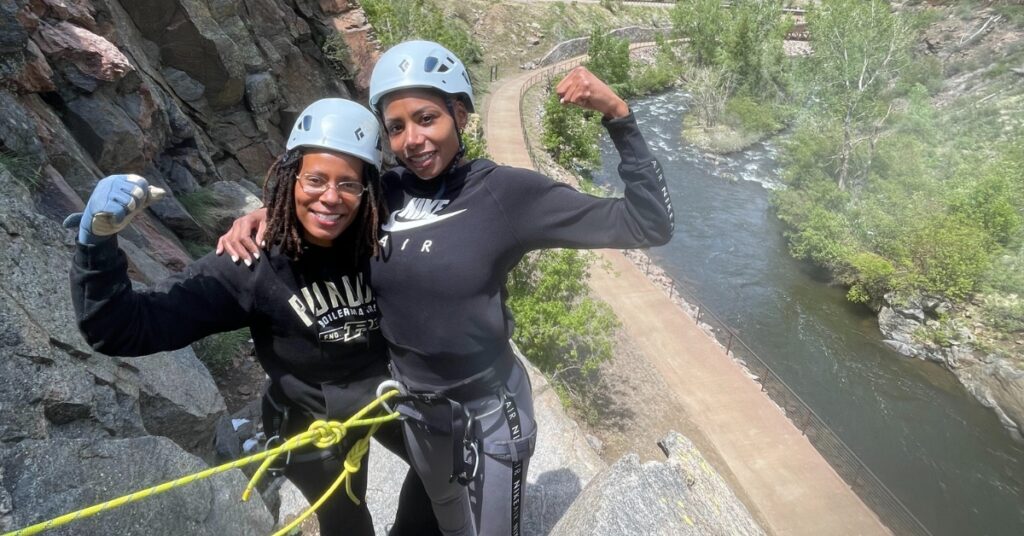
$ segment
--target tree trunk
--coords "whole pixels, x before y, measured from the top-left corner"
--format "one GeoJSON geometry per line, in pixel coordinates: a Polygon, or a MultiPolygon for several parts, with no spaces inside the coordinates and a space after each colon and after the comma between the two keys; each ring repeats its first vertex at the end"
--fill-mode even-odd
{"type": "Polygon", "coordinates": [[[843,134],[843,141],[839,157],[840,159],[839,171],[837,179],[837,185],[840,190],[844,190],[849,172],[849,162],[852,155],[852,117],[851,119],[852,109],[848,107],[846,115],[844,119],[843,134]]]}

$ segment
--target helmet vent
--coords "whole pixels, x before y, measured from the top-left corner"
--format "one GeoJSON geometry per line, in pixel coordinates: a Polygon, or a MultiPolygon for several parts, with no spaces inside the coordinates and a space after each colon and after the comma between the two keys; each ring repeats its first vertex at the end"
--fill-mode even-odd
{"type": "Polygon", "coordinates": [[[306,131],[310,130],[312,124],[312,120],[313,120],[312,116],[307,114],[307,115],[303,116],[301,124],[301,130],[306,130],[306,131]]]}
{"type": "Polygon", "coordinates": [[[462,71],[462,76],[464,79],[466,83],[466,84],[471,86],[471,84],[470,80],[466,71],[462,71]]]}
{"type": "Polygon", "coordinates": [[[439,61],[437,57],[433,56],[429,56],[424,59],[424,71],[428,73],[434,72],[438,65],[439,61]]]}
{"type": "Polygon", "coordinates": [[[448,72],[449,68],[446,64],[442,64],[437,68],[437,72],[442,73],[448,72]]]}

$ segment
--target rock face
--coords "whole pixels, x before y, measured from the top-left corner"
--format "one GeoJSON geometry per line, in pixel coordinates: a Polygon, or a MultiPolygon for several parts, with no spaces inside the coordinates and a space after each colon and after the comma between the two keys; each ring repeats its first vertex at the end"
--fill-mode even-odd
{"type": "MultiPolygon", "coordinates": [[[[33,210],[30,195],[6,170],[0,167],[0,247],[5,252],[0,261],[0,449],[23,447],[22,454],[40,462],[31,466],[5,465],[6,476],[0,491],[18,498],[16,486],[31,488],[28,483],[45,476],[34,471],[45,469],[54,481],[67,480],[77,486],[88,484],[91,477],[80,476],[74,460],[63,460],[60,456],[79,451],[86,443],[100,446],[117,438],[135,438],[155,434],[169,437],[163,451],[177,450],[176,456],[190,456],[185,452],[205,453],[209,447],[213,424],[226,408],[213,380],[190,348],[137,358],[115,358],[96,353],[82,339],[75,324],[67,277],[72,252],[69,232],[33,210]],[[25,449],[45,450],[46,464],[25,449]],[[20,475],[12,482],[12,471],[20,475]]],[[[47,515],[38,509],[45,494],[36,499],[15,500],[7,510],[0,509],[0,527],[5,520],[14,525],[47,515]]],[[[194,517],[210,506],[177,501],[176,510],[188,509],[194,517]]],[[[151,465],[149,451],[142,467],[151,465]]],[[[8,453],[0,457],[7,465],[8,453]]],[[[107,478],[118,473],[107,471],[107,478]]],[[[138,259],[146,255],[137,250],[138,259]]]]}
{"type": "Polygon", "coordinates": [[[641,464],[635,454],[627,455],[592,480],[578,499],[551,532],[560,536],[580,536],[598,534],[609,536],[658,535],[672,536],[697,535],[759,535],[764,534],[747,510],[689,440],[677,433],[672,433],[659,443],[668,457],[667,461],[641,464]]]}
{"type": "Polygon", "coordinates": [[[878,314],[879,328],[886,338],[885,343],[902,355],[936,362],[952,372],[970,393],[984,405],[994,411],[1002,424],[1014,439],[1024,442],[1024,371],[1018,362],[981,351],[975,347],[975,336],[966,328],[956,329],[956,335],[946,344],[921,342],[917,336],[924,329],[937,324],[937,318],[950,307],[939,299],[920,297],[912,299],[905,304],[894,305],[888,296],[878,314]]]}
{"type": "MultiPolygon", "coordinates": [[[[316,98],[364,95],[369,71],[358,67],[374,60],[377,52],[361,9],[344,2],[261,0],[230,2],[210,0],[75,0],[2,0],[3,21],[0,30],[0,151],[30,159],[32,168],[45,170],[36,200],[40,213],[59,212],[87,195],[100,177],[111,173],[136,172],[180,195],[217,182],[261,178],[274,158],[284,150],[283,143],[295,115],[316,98]],[[59,200],[40,194],[57,182],[67,185],[59,200]],[[329,62],[322,51],[331,38],[333,55],[329,62]],[[343,79],[338,71],[359,75],[343,79]]],[[[189,260],[178,241],[162,224],[189,240],[200,241],[210,238],[181,205],[171,200],[152,210],[148,229],[143,229],[146,218],[135,224],[139,246],[150,250],[150,241],[163,242],[159,262],[178,270],[189,260]]]]}

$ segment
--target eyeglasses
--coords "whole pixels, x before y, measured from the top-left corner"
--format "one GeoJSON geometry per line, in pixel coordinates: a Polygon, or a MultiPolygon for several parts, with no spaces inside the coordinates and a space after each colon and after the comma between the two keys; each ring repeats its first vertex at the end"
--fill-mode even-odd
{"type": "MultiPolygon", "coordinates": [[[[312,196],[323,195],[331,186],[330,182],[322,176],[309,174],[304,174],[297,176],[300,186],[305,193],[312,196]]],[[[353,198],[360,197],[366,190],[365,186],[359,182],[339,182],[332,185],[338,195],[353,198]]]]}

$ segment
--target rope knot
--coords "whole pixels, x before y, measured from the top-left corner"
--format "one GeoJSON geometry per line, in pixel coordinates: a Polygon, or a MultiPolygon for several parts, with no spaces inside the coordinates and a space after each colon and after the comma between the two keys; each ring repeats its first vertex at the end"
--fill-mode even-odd
{"type": "Polygon", "coordinates": [[[346,434],[347,428],[344,424],[333,421],[328,422],[322,420],[318,420],[311,424],[308,431],[317,433],[317,437],[313,439],[313,443],[317,448],[324,449],[336,444],[340,443],[346,434]]]}

